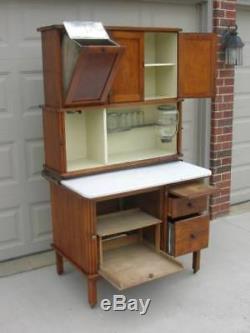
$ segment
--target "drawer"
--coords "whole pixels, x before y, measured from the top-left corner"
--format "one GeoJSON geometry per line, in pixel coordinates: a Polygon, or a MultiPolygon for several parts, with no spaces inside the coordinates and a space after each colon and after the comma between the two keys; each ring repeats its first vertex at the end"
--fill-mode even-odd
{"type": "Polygon", "coordinates": [[[168,202],[168,212],[167,210],[168,216],[169,216],[173,218],[177,218],[203,212],[207,209],[207,196],[203,196],[198,198],[192,199],[169,197],[168,202]]]}
{"type": "Polygon", "coordinates": [[[176,256],[180,256],[188,253],[197,251],[204,248],[208,247],[209,237],[209,219],[208,215],[199,216],[180,220],[169,224],[169,251],[171,255],[176,256]]]}

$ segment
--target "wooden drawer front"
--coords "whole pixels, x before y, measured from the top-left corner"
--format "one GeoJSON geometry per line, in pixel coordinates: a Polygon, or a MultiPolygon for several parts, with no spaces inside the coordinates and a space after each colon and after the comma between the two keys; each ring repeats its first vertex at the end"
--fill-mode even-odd
{"type": "Polygon", "coordinates": [[[171,255],[178,256],[197,251],[204,248],[208,247],[209,235],[209,219],[208,215],[199,216],[194,218],[187,219],[176,222],[171,225],[170,230],[172,227],[171,238],[171,255]]]}
{"type": "Polygon", "coordinates": [[[169,198],[168,211],[168,215],[173,218],[176,218],[186,216],[197,213],[201,213],[207,209],[207,197],[206,196],[193,199],[175,198],[171,197],[169,198]]]}

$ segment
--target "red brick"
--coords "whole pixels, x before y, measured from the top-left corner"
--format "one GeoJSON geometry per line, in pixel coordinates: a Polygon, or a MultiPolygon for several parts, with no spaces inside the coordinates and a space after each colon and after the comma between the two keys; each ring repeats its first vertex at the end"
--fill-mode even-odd
{"type": "Polygon", "coordinates": [[[219,77],[222,78],[234,78],[234,70],[233,66],[230,65],[224,68],[219,70],[219,77]]]}
{"type": "Polygon", "coordinates": [[[222,97],[224,102],[233,102],[234,100],[234,95],[223,95],[225,96],[220,96],[222,97]]]}
{"type": "Polygon", "coordinates": [[[215,17],[219,17],[217,18],[222,17],[222,18],[226,17],[226,12],[228,11],[221,9],[214,9],[213,12],[213,16],[215,17]]]}
{"type": "Polygon", "coordinates": [[[229,171],[228,173],[224,173],[222,176],[222,180],[231,180],[231,174],[229,171]]]}
{"type": "Polygon", "coordinates": [[[236,18],[236,11],[227,11],[226,10],[225,15],[224,17],[229,18],[235,20],[236,18]]]}
{"type": "Polygon", "coordinates": [[[215,9],[222,8],[222,6],[221,1],[213,1],[213,8],[215,9]]]}
{"type": "Polygon", "coordinates": [[[228,10],[236,11],[236,6],[235,2],[222,1],[220,7],[220,8],[228,10]]]}
{"type": "Polygon", "coordinates": [[[230,157],[222,159],[221,163],[222,161],[222,165],[227,165],[232,163],[232,159],[233,158],[230,157]]]}
{"type": "Polygon", "coordinates": [[[221,87],[218,87],[218,93],[221,94],[225,94],[223,93],[233,94],[234,90],[234,87],[232,86],[225,86],[221,87]]]}
{"type": "Polygon", "coordinates": [[[233,110],[232,112],[233,107],[232,106],[227,110],[229,111],[225,111],[223,112],[224,118],[232,118],[233,114],[233,110]]]}

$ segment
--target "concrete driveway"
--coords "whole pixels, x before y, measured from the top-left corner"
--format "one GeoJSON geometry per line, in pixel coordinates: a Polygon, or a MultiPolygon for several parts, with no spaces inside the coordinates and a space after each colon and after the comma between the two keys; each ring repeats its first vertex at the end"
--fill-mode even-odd
{"type": "MultiPolygon", "coordinates": [[[[104,311],[98,306],[91,310],[87,303],[85,278],[71,267],[67,266],[66,272],[61,278],[56,275],[54,266],[6,277],[0,278],[0,333],[59,333],[105,332],[109,333],[118,332],[155,332],[178,333],[184,332],[191,333],[250,333],[250,212],[219,219],[211,224],[211,236],[210,247],[202,252],[201,272],[193,276],[191,269],[191,255],[179,258],[187,268],[181,273],[128,290],[123,294],[129,298],[151,298],[151,303],[147,315],[141,316],[138,312],[124,311],[104,311]]],[[[119,294],[111,285],[100,279],[99,284],[99,300],[105,298],[112,299],[112,294],[119,294]]]]}

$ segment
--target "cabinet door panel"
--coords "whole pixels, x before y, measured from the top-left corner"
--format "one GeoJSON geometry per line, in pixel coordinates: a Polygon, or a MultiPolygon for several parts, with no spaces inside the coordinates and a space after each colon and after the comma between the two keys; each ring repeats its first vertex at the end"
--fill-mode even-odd
{"type": "Polygon", "coordinates": [[[117,70],[122,50],[119,46],[89,46],[87,47],[82,47],[69,85],[65,100],[65,105],[84,104],[91,104],[99,102],[105,102],[117,70]]]}
{"type": "Polygon", "coordinates": [[[215,95],[215,80],[216,58],[216,35],[211,33],[179,33],[179,48],[178,57],[179,62],[178,85],[178,93],[179,97],[188,98],[196,98],[211,97],[215,95]]]}
{"type": "Polygon", "coordinates": [[[112,31],[111,33],[112,39],[125,49],[120,61],[119,68],[112,86],[110,97],[110,101],[114,103],[119,102],[131,102],[143,100],[144,82],[143,78],[144,76],[144,36],[143,32],[119,31],[112,31]]]}

